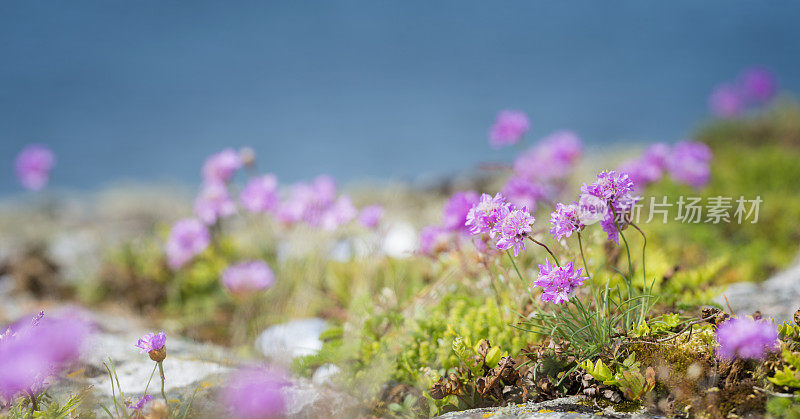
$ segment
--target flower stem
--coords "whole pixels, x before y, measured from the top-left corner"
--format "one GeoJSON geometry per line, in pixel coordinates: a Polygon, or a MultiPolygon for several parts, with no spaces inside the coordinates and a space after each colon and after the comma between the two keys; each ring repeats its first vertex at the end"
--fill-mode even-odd
{"type": "Polygon", "coordinates": [[[167,407],[168,411],[170,410],[169,405],[165,392],[165,378],[163,366],[163,361],[157,363],[159,369],[161,381],[161,394],[164,400],[167,407]]]}
{"type": "Polygon", "coordinates": [[[558,259],[557,258],[549,248],[544,244],[535,239],[530,236],[527,236],[531,241],[543,247],[550,255],[558,267],[560,267],[561,266],[558,259]]]}
{"type": "Polygon", "coordinates": [[[158,364],[154,365],[153,371],[152,371],[145,388],[144,393],[146,395],[151,381],[158,366],[158,364]]]}
{"type": "Polygon", "coordinates": [[[530,289],[526,284],[524,279],[519,270],[515,262],[515,260],[510,251],[507,248],[506,253],[511,261],[514,268],[520,281],[527,292],[531,300],[531,304],[535,301],[530,289]]]}

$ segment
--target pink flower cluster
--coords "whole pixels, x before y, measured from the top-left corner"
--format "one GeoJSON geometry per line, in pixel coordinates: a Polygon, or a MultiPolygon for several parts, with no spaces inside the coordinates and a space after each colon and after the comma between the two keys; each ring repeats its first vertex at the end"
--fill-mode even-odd
{"type": "MultiPolygon", "coordinates": [[[[375,205],[365,207],[360,214],[347,196],[338,194],[335,181],[330,176],[320,175],[310,183],[297,183],[292,185],[286,198],[282,200],[279,191],[277,177],[273,174],[251,176],[239,194],[239,202],[242,208],[253,214],[270,214],[285,224],[290,225],[302,222],[314,227],[333,231],[357,218],[367,228],[377,228],[383,215],[383,208],[375,205]]],[[[239,152],[229,148],[208,157],[202,167],[203,183],[194,203],[194,219],[184,219],[177,222],[172,229],[166,245],[166,252],[169,266],[173,269],[179,269],[207,248],[211,240],[209,228],[220,221],[237,213],[238,206],[231,194],[231,185],[237,172],[243,167],[254,168],[256,155],[252,149],[244,148],[239,152]]]]}
{"type": "Polygon", "coordinates": [[[241,262],[230,266],[222,273],[222,283],[232,294],[240,296],[245,296],[271,287],[275,282],[275,276],[266,262],[259,260],[241,262]]]}
{"type": "Polygon", "coordinates": [[[619,171],[626,173],[634,183],[636,190],[640,191],[649,185],[660,180],[665,174],[669,174],[672,179],[677,182],[687,184],[695,188],[705,187],[710,178],[710,165],[713,155],[709,147],[700,142],[690,141],[680,141],[673,146],[663,143],[656,143],[648,147],[639,158],[626,161],[620,166],[619,171]]]}
{"type": "Polygon", "coordinates": [[[518,207],[525,206],[531,210],[535,210],[537,201],[551,199],[559,192],[562,182],[572,171],[575,165],[582,155],[583,145],[577,134],[568,130],[561,130],[553,133],[542,139],[535,145],[523,153],[514,161],[513,172],[502,191],[509,201],[518,207]]]}
{"type": "Polygon", "coordinates": [[[525,240],[532,231],[532,226],[535,220],[526,207],[517,208],[506,200],[500,192],[493,197],[487,194],[483,194],[478,202],[474,204],[468,213],[465,224],[472,235],[487,235],[491,238],[496,239],[495,246],[501,250],[513,249],[514,255],[518,256],[520,251],[525,249],[525,240]]]}
{"type": "Polygon", "coordinates": [[[581,230],[589,225],[600,222],[609,239],[618,243],[618,226],[623,229],[626,224],[626,215],[633,207],[636,201],[640,198],[633,195],[634,185],[628,174],[612,171],[599,172],[596,180],[590,184],[584,184],[581,188],[581,194],[577,203],[569,204],[558,203],[550,218],[551,227],[550,232],[555,239],[559,240],[581,230]]]}
{"type": "Polygon", "coordinates": [[[494,123],[491,127],[489,133],[489,143],[492,147],[497,148],[515,144],[520,141],[530,128],[530,121],[524,112],[512,110],[504,110],[498,114],[494,123]]]}
{"type": "Polygon", "coordinates": [[[716,116],[724,118],[732,118],[740,116],[748,109],[762,105],[770,101],[775,95],[777,91],[777,82],[775,77],[768,69],[760,67],[755,67],[744,70],[736,81],[720,84],[714,89],[709,98],[709,107],[716,116]]]}
{"type": "Polygon", "coordinates": [[[554,266],[550,264],[549,260],[545,260],[545,263],[539,265],[540,273],[537,279],[534,283],[535,286],[542,288],[541,300],[545,302],[551,301],[555,304],[563,304],[568,301],[574,295],[576,291],[588,278],[580,276],[582,272],[581,268],[575,268],[573,263],[571,262],[562,267],[554,266]]]}
{"type": "Polygon", "coordinates": [[[456,242],[467,237],[467,228],[465,225],[468,213],[473,205],[479,201],[479,197],[476,191],[460,191],[453,194],[445,204],[442,211],[442,225],[428,226],[422,229],[419,238],[419,249],[421,253],[429,255],[435,254],[442,250],[446,249],[450,243],[456,242]]]}
{"type": "Polygon", "coordinates": [[[23,149],[17,156],[15,160],[15,173],[21,185],[26,189],[36,191],[45,187],[49,180],[49,174],[55,163],[55,157],[52,151],[48,148],[42,145],[36,144],[31,144],[23,149]]]}
{"type": "Polygon", "coordinates": [[[0,335],[0,398],[9,401],[21,393],[30,393],[37,394],[45,389],[49,380],[62,372],[66,366],[79,358],[84,343],[91,334],[90,324],[79,316],[74,314],[64,316],[60,318],[45,318],[43,311],[29,323],[12,326],[0,335]]]}
{"type": "Polygon", "coordinates": [[[286,373],[276,368],[269,368],[254,366],[240,369],[229,377],[221,393],[221,401],[235,418],[248,419],[261,419],[281,417],[287,405],[281,390],[290,384],[286,373]]]}
{"type": "Polygon", "coordinates": [[[730,360],[738,358],[743,359],[763,359],[769,352],[777,350],[778,333],[775,325],[765,320],[755,320],[748,317],[743,318],[733,318],[720,325],[717,330],[716,339],[718,344],[717,357],[730,360]]]}

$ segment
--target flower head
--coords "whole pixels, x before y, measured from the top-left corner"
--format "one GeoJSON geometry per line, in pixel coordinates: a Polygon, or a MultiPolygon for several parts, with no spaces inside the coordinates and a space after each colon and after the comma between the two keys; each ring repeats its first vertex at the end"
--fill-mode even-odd
{"type": "Polygon", "coordinates": [[[429,255],[433,255],[447,248],[450,238],[450,231],[444,227],[438,226],[427,226],[421,230],[419,238],[419,251],[424,254],[429,255]]]}
{"type": "Polygon", "coordinates": [[[577,134],[568,130],[559,130],[543,138],[540,142],[523,153],[514,161],[514,170],[517,175],[536,180],[549,180],[562,178],[568,175],[581,155],[583,146],[577,134]]]}
{"type": "Polygon", "coordinates": [[[582,186],[581,192],[590,194],[602,199],[608,203],[613,204],[619,201],[626,201],[626,197],[630,196],[634,189],[634,184],[627,174],[614,171],[602,171],[597,176],[597,180],[591,184],[582,186]]]}
{"type": "Polygon", "coordinates": [[[230,410],[236,418],[247,419],[258,419],[278,417],[283,414],[286,403],[280,389],[290,384],[284,372],[275,368],[248,367],[235,372],[229,379],[221,393],[222,401],[230,410]]]}
{"type": "Polygon", "coordinates": [[[555,304],[563,304],[569,300],[588,277],[581,277],[582,268],[574,268],[572,261],[561,267],[551,265],[548,259],[545,263],[539,265],[540,273],[534,285],[542,288],[541,300],[545,302],[551,301],[555,304]]]}
{"type": "Polygon", "coordinates": [[[741,92],[735,85],[727,84],[723,84],[716,87],[709,98],[709,106],[715,115],[722,118],[732,118],[741,115],[745,107],[744,99],[741,92]]]}
{"type": "Polygon", "coordinates": [[[166,356],[166,349],[165,345],[166,341],[166,334],[163,332],[159,332],[155,333],[147,333],[140,338],[139,338],[135,347],[139,348],[141,353],[148,353],[151,359],[156,362],[160,362],[164,360],[166,356]]]}
{"type": "Polygon", "coordinates": [[[694,141],[682,141],[675,144],[667,160],[667,167],[672,178],[677,181],[685,183],[695,188],[700,188],[706,185],[710,178],[710,165],[713,155],[708,146],[703,143],[694,141]]]}
{"type": "Polygon", "coordinates": [[[768,69],[761,67],[752,67],[744,71],[740,78],[744,97],[749,101],[755,103],[763,103],[768,101],[773,98],[777,90],[777,82],[775,76],[768,69]]]}
{"type": "Polygon", "coordinates": [[[524,243],[525,239],[532,230],[532,225],[535,221],[533,216],[529,213],[525,207],[521,209],[513,209],[506,206],[501,208],[499,213],[501,218],[494,228],[495,233],[497,238],[496,247],[502,250],[512,249],[515,257],[519,256],[519,251],[525,249],[524,243]]]}
{"type": "Polygon", "coordinates": [[[489,136],[489,142],[492,147],[499,148],[507,145],[511,145],[515,144],[527,133],[530,128],[530,122],[527,116],[522,111],[504,110],[498,114],[494,123],[490,129],[489,136]]]}
{"type": "Polygon", "coordinates": [[[526,207],[532,211],[536,210],[537,202],[547,198],[551,194],[548,187],[541,183],[519,175],[513,175],[507,182],[502,191],[503,195],[507,197],[512,204],[518,207],[526,207]]]}
{"type": "Polygon", "coordinates": [[[71,314],[58,318],[43,317],[42,312],[32,322],[11,327],[0,336],[0,387],[0,397],[10,400],[22,392],[37,394],[45,389],[48,379],[60,373],[66,365],[78,359],[85,341],[91,333],[91,325],[78,315],[71,314]]]}
{"type": "Polygon", "coordinates": [[[259,260],[254,260],[239,263],[229,266],[222,274],[222,283],[232,294],[239,295],[244,295],[270,288],[275,282],[275,278],[274,274],[266,262],[259,260]]]}
{"type": "Polygon", "coordinates": [[[360,223],[365,227],[372,229],[376,228],[379,224],[384,213],[383,207],[379,205],[368,205],[370,206],[363,207],[360,212],[358,218],[360,223]]]}
{"type": "Polygon", "coordinates": [[[507,209],[510,205],[505,199],[501,193],[498,193],[493,197],[487,194],[483,194],[480,199],[468,212],[465,224],[471,234],[482,234],[487,233],[494,238],[494,227],[500,220],[501,207],[507,209]]]}
{"type": "Polygon", "coordinates": [[[147,403],[151,401],[153,397],[149,395],[144,395],[140,397],[139,397],[136,402],[129,405],[128,408],[135,411],[141,411],[147,403]]]}
{"type": "Polygon", "coordinates": [[[172,228],[166,245],[166,249],[168,265],[173,269],[178,269],[197,255],[201,253],[207,248],[210,243],[210,234],[206,225],[195,219],[184,219],[175,223],[172,228]]]}
{"type": "Polygon", "coordinates": [[[319,226],[328,231],[332,231],[343,225],[347,224],[351,221],[358,215],[358,211],[352,203],[349,197],[345,195],[341,195],[330,205],[325,209],[319,222],[319,226]]]}
{"type": "Polygon", "coordinates": [[[570,237],[573,233],[583,229],[584,225],[579,218],[578,208],[576,204],[570,204],[566,205],[562,203],[557,203],[555,209],[551,214],[550,222],[552,225],[550,232],[554,239],[559,240],[565,237],[570,237]]]}
{"type": "Polygon", "coordinates": [[[251,178],[240,194],[240,200],[244,208],[253,213],[260,213],[267,212],[274,209],[278,203],[278,194],[277,190],[278,184],[276,176],[271,174],[251,178]]]}
{"type": "Polygon", "coordinates": [[[27,189],[36,191],[42,189],[48,182],[50,172],[55,163],[55,157],[52,151],[43,145],[33,144],[24,148],[17,156],[15,160],[15,172],[18,179],[22,186],[27,189]]]}
{"type": "Polygon", "coordinates": [[[203,178],[205,182],[228,183],[238,169],[242,167],[242,162],[239,153],[232,149],[228,148],[207,158],[202,168],[203,178]]]}
{"type": "Polygon", "coordinates": [[[199,195],[195,200],[194,209],[195,214],[200,220],[209,225],[216,223],[220,219],[226,218],[236,212],[236,204],[231,198],[228,192],[227,185],[217,181],[212,181],[204,184],[199,195]]]}
{"type": "Polygon", "coordinates": [[[717,352],[718,358],[731,360],[736,358],[747,359],[763,359],[767,352],[775,350],[778,337],[777,330],[774,324],[764,320],[755,320],[751,318],[733,318],[720,325],[717,330],[716,340],[719,345],[717,352]]]}
{"type": "Polygon", "coordinates": [[[473,191],[460,191],[453,194],[444,206],[442,216],[443,226],[452,231],[462,231],[466,230],[465,224],[467,219],[467,215],[474,204],[479,201],[479,197],[477,193],[473,191]]]}

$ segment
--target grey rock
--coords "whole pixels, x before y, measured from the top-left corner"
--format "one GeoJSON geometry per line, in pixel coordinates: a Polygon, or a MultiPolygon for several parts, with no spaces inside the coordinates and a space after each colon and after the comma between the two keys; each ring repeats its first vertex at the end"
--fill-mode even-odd
{"type": "Polygon", "coordinates": [[[715,301],[724,307],[729,303],[735,314],[748,315],[758,310],[765,317],[773,317],[779,322],[792,321],[793,314],[800,306],[800,259],[788,268],[761,283],[736,283],[728,287],[715,301]]]}
{"type": "Polygon", "coordinates": [[[564,419],[613,417],[624,418],[649,418],[654,416],[647,415],[643,410],[632,413],[617,412],[609,408],[602,410],[581,404],[582,396],[572,396],[538,403],[529,403],[498,408],[482,408],[444,414],[438,417],[442,419],[483,419],[488,417],[494,419],[529,418],[564,418],[564,419]]]}
{"type": "Polygon", "coordinates": [[[322,347],[322,342],[318,337],[327,327],[326,321],[318,318],[307,319],[295,320],[272,326],[263,331],[255,341],[255,346],[257,350],[271,361],[287,365],[293,358],[316,354],[322,347]]]}

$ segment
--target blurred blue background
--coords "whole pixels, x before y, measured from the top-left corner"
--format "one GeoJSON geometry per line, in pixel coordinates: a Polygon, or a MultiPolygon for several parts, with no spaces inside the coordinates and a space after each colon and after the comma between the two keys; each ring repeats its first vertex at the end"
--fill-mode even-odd
{"type": "Polygon", "coordinates": [[[48,143],[59,157],[50,184],[57,188],[90,189],[123,179],[153,182],[199,183],[201,163],[207,155],[228,146],[251,145],[259,154],[261,170],[274,172],[285,182],[329,172],[341,180],[401,178],[409,180],[423,173],[448,173],[472,167],[478,162],[511,157],[512,150],[492,151],[486,143],[486,133],[498,109],[522,109],[531,116],[533,138],[560,128],[572,128],[594,146],[621,141],[679,140],[708,117],[707,96],[716,83],[736,77],[742,68],[760,64],[773,69],[784,91],[800,89],[800,3],[785,1],[678,1],[657,3],[636,1],[493,2],[477,1],[358,1],[225,2],[220,1],[113,1],[17,1],[0,3],[0,157],[0,195],[20,191],[12,174],[13,157],[28,142],[48,143]]]}

